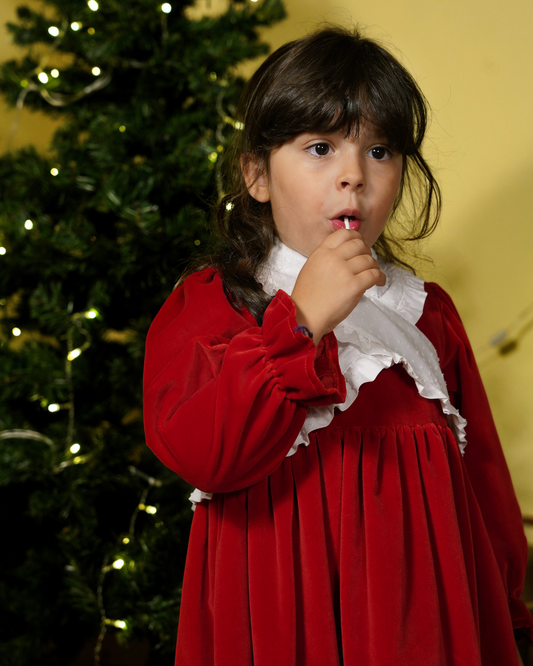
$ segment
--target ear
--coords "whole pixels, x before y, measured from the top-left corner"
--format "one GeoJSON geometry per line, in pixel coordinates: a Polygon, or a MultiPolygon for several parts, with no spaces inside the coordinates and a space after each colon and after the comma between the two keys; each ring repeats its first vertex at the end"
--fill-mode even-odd
{"type": "Polygon", "coordinates": [[[241,166],[246,185],[249,193],[253,198],[262,203],[270,201],[270,196],[268,180],[268,176],[266,170],[266,165],[255,157],[249,157],[246,161],[244,157],[241,160],[241,166]]]}

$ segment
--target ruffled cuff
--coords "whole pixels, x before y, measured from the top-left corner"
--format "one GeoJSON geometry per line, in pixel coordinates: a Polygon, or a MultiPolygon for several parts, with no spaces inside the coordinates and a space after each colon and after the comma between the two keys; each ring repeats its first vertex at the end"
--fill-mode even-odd
{"type": "Polygon", "coordinates": [[[296,307],[292,300],[283,290],[279,290],[265,312],[262,326],[265,356],[280,387],[289,399],[296,400],[307,405],[326,405],[345,402],[346,394],[345,381],[339,366],[337,344],[333,334],[324,337],[317,348],[307,336],[296,330],[296,307]]]}
{"type": "Polygon", "coordinates": [[[531,641],[533,641],[533,617],[524,602],[520,599],[509,597],[508,600],[513,629],[517,638],[527,637],[531,641]]]}

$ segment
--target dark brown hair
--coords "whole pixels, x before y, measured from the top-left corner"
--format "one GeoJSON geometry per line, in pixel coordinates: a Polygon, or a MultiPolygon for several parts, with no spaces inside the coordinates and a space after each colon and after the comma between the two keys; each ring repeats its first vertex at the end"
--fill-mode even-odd
{"type": "Polygon", "coordinates": [[[344,132],[348,135],[357,136],[361,122],[371,122],[382,132],[391,148],[404,156],[401,183],[391,217],[398,221],[403,233],[399,238],[391,237],[387,228],[375,244],[376,252],[388,261],[411,268],[400,255],[400,241],[423,239],[436,228],[440,211],[440,189],[420,151],[427,124],[427,103],[418,86],[406,69],[386,50],[372,40],[362,37],[357,30],[350,31],[337,27],[327,27],[298,40],[286,44],[269,56],[248,82],[237,108],[235,137],[224,158],[223,175],[226,194],[218,203],[216,219],[219,243],[214,252],[191,267],[187,273],[209,265],[220,273],[227,297],[235,308],[246,306],[260,323],[269,299],[255,278],[258,268],[268,256],[277,234],[269,202],[261,203],[250,197],[242,172],[249,160],[268,169],[270,153],[293,137],[305,132],[344,132]]]}

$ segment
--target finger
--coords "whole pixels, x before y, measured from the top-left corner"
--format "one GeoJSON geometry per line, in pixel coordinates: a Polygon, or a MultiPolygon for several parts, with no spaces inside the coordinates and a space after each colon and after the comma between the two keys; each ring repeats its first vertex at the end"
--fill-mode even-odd
{"type": "Polygon", "coordinates": [[[354,275],[369,269],[376,269],[380,271],[380,266],[378,262],[373,258],[371,254],[365,253],[360,253],[346,259],[346,263],[351,271],[354,275]]]}
{"type": "Polygon", "coordinates": [[[371,250],[362,237],[358,238],[352,238],[348,239],[334,250],[340,257],[346,261],[358,256],[365,255],[372,258],[371,250]]]}
{"type": "Polygon", "coordinates": [[[386,275],[378,268],[370,268],[361,272],[356,275],[357,281],[357,290],[361,293],[363,293],[374,286],[384,286],[386,283],[386,275]]]}
{"type": "Polygon", "coordinates": [[[338,229],[333,232],[326,237],[322,244],[330,249],[334,249],[340,246],[344,243],[351,240],[358,239],[364,239],[359,231],[344,229],[338,229]]]}

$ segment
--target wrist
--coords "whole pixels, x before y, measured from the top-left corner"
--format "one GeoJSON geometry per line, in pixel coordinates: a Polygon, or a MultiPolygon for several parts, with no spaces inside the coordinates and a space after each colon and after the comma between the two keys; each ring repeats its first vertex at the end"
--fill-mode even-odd
{"type": "Polygon", "coordinates": [[[320,329],[317,325],[314,325],[305,318],[301,317],[297,314],[296,321],[295,332],[299,333],[312,340],[316,347],[318,346],[325,332],[320,329]]]}
{"type": "Polygon", "coordinates": [[[313,333],[306,327],[308,326],[297,324],[294,328],[294,332],[298,332],[312,340],[313,340],[313,333]]]}

